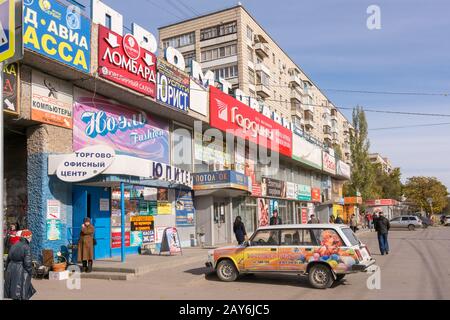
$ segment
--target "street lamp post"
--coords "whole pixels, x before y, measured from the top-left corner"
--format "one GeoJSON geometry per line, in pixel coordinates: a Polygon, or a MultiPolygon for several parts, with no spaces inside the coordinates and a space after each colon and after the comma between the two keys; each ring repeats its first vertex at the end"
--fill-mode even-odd
{"type": "Polygon", "coordinates": [[[430,217],[432,217],[434,213],[433,212],[433,200],[432,198],[428,198],[427,200],[430,206],[431,212],[430,217]]]}

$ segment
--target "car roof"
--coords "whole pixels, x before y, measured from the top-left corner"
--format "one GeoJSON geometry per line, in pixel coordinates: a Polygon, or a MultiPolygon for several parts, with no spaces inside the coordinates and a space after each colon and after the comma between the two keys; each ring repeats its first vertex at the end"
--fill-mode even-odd
{"type": "Polygon", "coordinates": [[[287,224],[285,225],[276,225],[261,227],[257,229],[260,230],[269,230],[290,229],[298,229],[296,228],[309,229],[319,228],[338,229],[349,228],[349,226],[341,224],[287,224]]]}

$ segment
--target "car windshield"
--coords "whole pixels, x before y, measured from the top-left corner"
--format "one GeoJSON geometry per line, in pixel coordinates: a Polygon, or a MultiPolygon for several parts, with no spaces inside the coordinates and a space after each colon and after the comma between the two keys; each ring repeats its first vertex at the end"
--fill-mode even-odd
{"type": "Polygon", "coordinates": [[[354,233],[350,228],[343,228],[342,230],[344,234],[351,244],[353,246],[359,245],[360,243],[360,242],[354,233]]]}

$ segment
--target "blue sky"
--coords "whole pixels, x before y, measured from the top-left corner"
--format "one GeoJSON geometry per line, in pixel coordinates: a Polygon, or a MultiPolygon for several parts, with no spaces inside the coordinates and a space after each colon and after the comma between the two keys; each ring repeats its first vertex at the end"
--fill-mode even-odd
{"type": "MultiPolygon", "coordinates": [[[[313,80],[336,106],[346,107],[363,106],[368,109],[415,112],[450,114],[450,20],[448,16],[450,9],[450,1],[446,0],[370,0],[321,0],[315,1],[281,0],[276,2],[264,0],[241,0],[243,5],[290,56],[313,80]],[[328,89],[361,90],[399,92],[449,93],[448,96],[410,95],[391,95],[336,92],[328,89]],[[369,30],[366,26],[368,5],[378,5],[381,10],[381,30],[369,30]]],[[[450,125],[440,126],[370,131],[371,150],[389,157],[395,166],[401,167],[403,178],[419,175],[435,176],[450,188],[450,125]]],[[[157,35],[157,28],[172,23],[195,16],[194,12],[179,3],[182,2],[201,14],[236,5],[238,1],[196,0],[128,0],[103,0],[110,6],[123,14],[126,26],[130,27],[131,22],[136,22],[157,35]]],[[[368,113],[369,128],[373,129],[397,126],[441,123],[450,122],[450,117],[431,117],[368,113]]],[[[342,110],[350,120],[352,111],[342,110]]]]}

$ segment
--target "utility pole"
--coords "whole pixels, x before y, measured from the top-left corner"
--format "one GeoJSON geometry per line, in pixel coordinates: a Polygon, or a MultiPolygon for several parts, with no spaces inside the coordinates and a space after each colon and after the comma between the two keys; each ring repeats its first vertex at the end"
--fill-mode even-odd
{"type": "Polygon", "coordinates": [[[433,200],[432,198],[428,198],[427,200],[430,205],[431,213],[430,217],[432,217],[434,213],[433,212],[433,200]]]}

